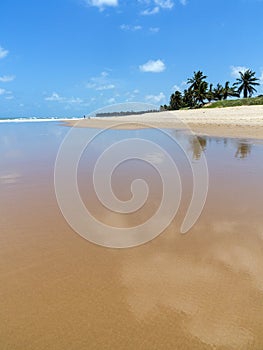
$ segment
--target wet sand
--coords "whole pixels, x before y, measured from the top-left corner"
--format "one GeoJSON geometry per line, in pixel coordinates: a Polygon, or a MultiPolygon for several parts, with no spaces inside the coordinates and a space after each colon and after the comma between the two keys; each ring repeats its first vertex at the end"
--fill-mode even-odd
{"type": "Polygon", "coordinates": [[[168,111],[157,113],[148,113],[141,115],[133,115],[122,117],[92,118],[88,119],[67,121],[66,124],[70,126],[98,128],[105,128],[109,127],[114,123],[120,123],[117,129],[138,129],[146,127],[142,124],[149,124],[154,127],[174,129],[180,129],[189,128],[194,132],[201,135],[205,135],[222,137],[263,139],[263,106],[243,106],[239,107],[235,107],[208,109],[168,111]]]}
{"type": "MultiPolygon", "coordinates": [[[[259,350],[263,348],[263,228],[262,215],[263,193],[262,183],[263,167],[263,150],[262,145],[241,140],[206,138],[200,141],[201,146],[189,142],[193,152],[193,162],[198,162],[201,152],[205,152],[210,172],[210,187],[204,211],[195,226],[184,236],[178,231],[191,195],[191,180],[187,174],[187,165],[180,163],[182,173],[184,193],[182,204],[176,218],[165,232],[154,240],[137,248],[120,250],[103,248],[88,242],[72,231],[64,219],[57,205],[53,184],[53,172],[56,153],[67,128],[52,124],[48,128],[33,130],[31,126],[21,129],[10,128],[1,135],[0,184],[1,188],[0,209],[0,349],[54,350],[75,349],[237,349],[254,349],[259,350]]],[[[80,165],[79,186],[85,203],[99,219],[114,225],[119,221],[128,226],[151,212],[154,199],[159,198],[160,190],[157,177],[150,175],[151,169],[128,164],[116,175],[113,185],[118,195],[127,196],[130,190],[128,184],[133,175],[140,171],[149,179],[155,192],[150,203],[141,216],[129,219],[122,215],[118,217],[100,207],[90,187],[91,170],[87,166],[90,156],[87,152],[80,165]]]]}

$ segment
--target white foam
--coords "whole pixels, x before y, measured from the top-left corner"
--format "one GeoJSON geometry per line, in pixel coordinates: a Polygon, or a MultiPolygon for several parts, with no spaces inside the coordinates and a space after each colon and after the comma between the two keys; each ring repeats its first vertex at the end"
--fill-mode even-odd
{"type": "Polygon", "coordinates": [[[38,122],[56,122],[54,121],[60,122],[72,120],[78,120],[82,118],[40,118],[34,117],[32,118],[16,118],[4,119],[0,119],[0,123],[21,123],[38,122]]]}

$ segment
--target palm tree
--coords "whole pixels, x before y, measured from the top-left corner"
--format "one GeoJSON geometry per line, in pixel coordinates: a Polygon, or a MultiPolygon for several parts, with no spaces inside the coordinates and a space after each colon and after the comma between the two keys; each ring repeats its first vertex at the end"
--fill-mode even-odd
{"type": "Polygon", "coordinates": [[[194,91],[194,95],[196,102],[199,106],[203,106],[204,104],[204,100],[206,99],[207,95],[207,91],[208,83],[205,81],[201,81],[197,89],[194,91]]]}
{"type": "Polygon", "coordinates": [[[185,107],[194,108],[195,106],[195,102],[194,95],[193,91],[189,89],[185,89],[184,92],[182,101],[183,105],[183,107],[185,107]]]}
{"type": "Polygon", "coordinates": [[[229,97],[239,97],[239,95],[238,90],[237,92],[234,86],[230,87],[229,84],[231,84],[227,81],[225,84],[225,87],[223,89],[223,99],[225,100],[229,97]]]}
{"type": "Polygon", "coordinates": [[[194,72],[194,76],[193,77],[188,79],[187,82],[189,84],[191,84],[189,88],[191,90],[196,90],[202,81],[203,81],[208,77],[204,75],[203,76],[203,72],[199,70],[200,71],[194,72]]]}
{"type": "Polygon", "coordinates": [[[195,72],[193,77],[188,79],[186,83],[191,84],[189,88],[190,91],[193,92],[194,99],[195,101],[195,105],[200,106],[204,105],[204,101],[206,98],[208,83],[204,80],[208,77],[204,75],[202,71],[198,70],[200,71],[195,72]]]}
{"type": "Polygon", "coordinates": [[[170,109],[175,110],[177,110],[181,108],[182,106],[182,95],[180,91],[174,91],[176,92],[172,94],[170,98],[170,109]]]}
{"type": "Polygon", "coordinates": [[[160,106],[160,111],[164,111],[169,109],[167,105],[165,104],[160,106]]]}
{"type": "Polygon", "coordinates": [[[250,97],[252,97],[253,93],[257,91],[254,86],[261,85],[257,82],[259,79],[255,77],[255,72],[253,72],[253,71],[249,69],[244,72],[239,72],[240,76],[240,78],[237,78],[237,79],[236,83],[233,85],[238,87],[238,93],[241,94],[243,90],[243,97],[246,98],[249,96],[250,97]]]}
{"type": "Polygon", "coordinates": [[[209,103],[214,99],[213,86],[213,84],[210,84],[209,89],[207,93],[206,97],[209,103]]]}
{"type": "Polygon", "coordinates": [[[224,96],[224,89],[222,85],[218,83],[216,87],[213,91],[215,101],[216,100],[222,100],[224,96]]]}

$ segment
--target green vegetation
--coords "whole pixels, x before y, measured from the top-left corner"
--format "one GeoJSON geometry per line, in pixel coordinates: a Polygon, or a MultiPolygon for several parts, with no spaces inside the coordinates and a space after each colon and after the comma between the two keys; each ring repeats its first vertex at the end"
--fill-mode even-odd
{"type": "Polygon", "coordinates": [[[209,104],[205,105],[204,108],[217,108],[230,107],[241,106],[248,105],[246,106],[253,105],[263,105],[263,95],[260,95],[260,96],[252,98],[246,98],[231,100],[227,100],[219,101],[209,104]]]}
{"type": "Polygon", "coordinates": [[[193,77],[186,80],[189,87],[182,92],[177,90],[170,97],[170,102],[168,106],[166,105],[160,107],[161,110],[175,110],[189,108],[200,108],[205,106],[206,108],[225,107],[247,105],[258,105],[263,104],[263,95],[256,98],[252,98],[252,95],[257,91],[255,87],[259,85],[259,79],[255,77],[256,73],[249,69],[244,72],[239,72],[240,77],[236,79],[236,81],[231,87],[228,81],[222,86],[219,82],[214,88],[213,84],[209,84],[206,80],[207,76],[205,76],[201,70],[194,72],[193,77]],[[227,101],[228,97],[239,97],[243,93],[244,98],[227,101]],[[217,101],[213,103],[212,101],[217,101]]]}

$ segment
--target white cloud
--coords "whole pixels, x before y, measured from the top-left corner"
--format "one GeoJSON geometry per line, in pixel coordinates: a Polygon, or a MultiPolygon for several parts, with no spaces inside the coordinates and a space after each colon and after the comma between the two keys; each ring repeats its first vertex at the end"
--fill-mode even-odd
{"type": "Polygon", "coordinates": [[[115,98],[111,98],[107,100],[107,103],[111,104],[115,104],[116,102],[115,98]]]}
{"type": "Polygon", "coordinates": [[[141,12],[141,15],[153,15],[159,13],[160,9],[167,9],[171,10],[174,6],[174,1],[172,0],[141,0],[143,1],[139,1],[147,6],[148,8],[141,12]]]}
{"type": "Polygon", "coordinates": [[[1,59],[7,56],[9,52],[9,51],[4,49],[4,48],[0,46],[0,59],[1,59]]]}
{"type": "Polygon", "coordinates": [[[175,91],[180,91],[181,93],[182,90],[180,86],[176,85],[175,84],[172,88],[173,93],[175,91]]]}
{"type": "Polygon", "coordinates": [[[2,88],[0,88],[0,95],[8,95],[12,94],[12,92],[2,88]]]}
{"type": "Polygon", "coordinates": [[[142,26],[138,25],[134,26],[126,24],[122,24],[120,27],[122,30],[127,31],[137,31],[142,29],[142,26]]]}
{"type": "Polygon", "coordinates": [[[68,98],[60,96],[58,93],[54,92],[53,92],[51,96],[45,97],[46,102],[47,101],[58,102],[69,104],[80,104],[84,101],[83,100],[77,97],[76,98],[74,97],[68,98]]]}
{"type": "Polygon", "coordinates": [[[151,27],[150,26],[149,31],[153,33],[157,33],[161,30],[160,29],[159,27],[151,27]]]}
{"type": "Polygon", "coordinates": [[[118,0],[86,0],[86,3],[90,6],[98,7],[101,11],[102,10],[107,6],[111,7],[115,7],[118,6],[118,0]]]}
{"type": "Polygon", "coordinates": [[[87,83],[86,84],[85,86],[87,86],[85,87],[89,89],[96,88],[96,84],[91,82],[87,83]]]}
{"type": "Polygon", "coordinates": [[[149,95],[145,96],[145,100],[147,101],[155,104],[155,103],[157,104],[161,102],[166,98],[163,92],[161,92],[157,95],[149,95]]]}
{"type": "Polygon", "coordinates": [[[187,81],[183,81],[179,84],[176,84],[172,86],[171,91],[174,92],[176,91],[183,92],[183,90],[186,88],[187,84],[188,86],[187,81]]]}
{"type": "Polygon", "coordinates": [[[187,4],[187,0],[180,0],[180,3],[185,6],[187,4]]]}
{"type": "Polygon", "coordinates": [[[260,80],[260,84],[263,85],[263,72],[262,70],[261,75],[259,78],[260,80]]]}
{"type": "Polygon", "coordinates": [[[115,87],[115,85],[113,84],[106,84],[108,85],[104,85],[96,87],[95,86],[95,90],[100,91],[114,89],[115,87]]]}
{"type": "Polygon", "coordinates": [[[5,99],[10,100],[14,99],[14,96],[13,95],[9,95],[5,97],[5,99]]]}
{"type": "Polygon", "coordinates": [[[109,81],[108,75],[110,75],[106,72],[104,70],[99,76],[90,78],[90,80],[87,84],[86,82],[86,88],[93,89],[94,89],[97,91],[110,90],[115,88],[115,85],[109,81]]]}
{"type": "Polygon", "coordinates": [[[65,99],[55,92],[53,92],[51,96],[45,98],[46,101],[61,101],[65,99]]]}
{"type": "Polygon", "coordinates": [[[158,73],[163,72],[166,68],[166,67],[163,61],[159,59],[157,60],[150,60],[144,64],[139,66],[140,70],[143,72],[147,72],[158,73]]]}
{"type": "Polygon", "coordinates": [[[154,0],[154,3],[161,8],[168,9],[172,9],[174,5],[174,2],[171,0],[154,0]]]}
{"type": "Polygon", "coordinates": [[[10,82],[14,80],[15,78],[15,76],[3,76],[1,77],[0,78],[0,82],[10,82]]]}
{"type": "Polygon", "coordinates": [[[68,99],[65,99],[65,102],[71,104],[80,104],[84,101],[83,100],[77,97],[77,98],[72,97],[68,99]]]}
{"type": "Polygon", "coordinates": [[[134,89],[134,90],[130,92],[130,91],[125,93],[126,98],[126,102],[130,102],[134,100],[140,92],[138,89],[134,89]]]}
{"type": "Polygon", "coordinates": [[[145,16],[149,15],[153,15],[159,13],[159,9],[160,10],[158,6],[157,6],[152,9],[147,9],[141,12],[141,15],[147,15],[145,16]]]}
{"type": "Polygon", "coordinates": [[[239,72],[240,72],[244,73],[247,69],[248,71],[248,68],[244,66],[231,66],[231,75],[236,78],[238,78],[240,76],[239,72]]]}

